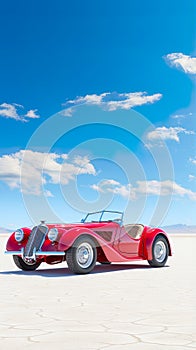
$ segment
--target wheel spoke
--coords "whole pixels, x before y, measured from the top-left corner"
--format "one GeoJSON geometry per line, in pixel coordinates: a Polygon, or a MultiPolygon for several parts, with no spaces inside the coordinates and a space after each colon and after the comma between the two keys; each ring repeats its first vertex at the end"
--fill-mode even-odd
{"type": "Polygon", "coordinates": [[[160,240],[156,242],[154,249],[154,254],[156,261],[159,261],[157,262],[161,263],[165,260],[167,253],[167,251],[165,243],[161,240],[160,240]]]}
{"type": "Polygon", "coordinates": [[[94,256],[93,250],[92,246],[88,243],[86,242],[82,242],[78,247],[76,253],[76,259],[79,266],[83,268],[88,268],[92,263],[94,256]]]}

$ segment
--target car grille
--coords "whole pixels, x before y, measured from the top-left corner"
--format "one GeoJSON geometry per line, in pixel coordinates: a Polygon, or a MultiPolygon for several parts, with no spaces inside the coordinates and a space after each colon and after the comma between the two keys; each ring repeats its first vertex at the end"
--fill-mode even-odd
{"type": "Polygon", "coordinates": [[[45,226],[38,225],[40,226],[35,226],[32,230],[25,248],[24,251],[24,255],[25,257],[29,257],[33,256],[33,252],[36,248],[36,251],[40,250],[41,247],[44,241],[46,235],[48,231],[48,228],[45,226]]]}

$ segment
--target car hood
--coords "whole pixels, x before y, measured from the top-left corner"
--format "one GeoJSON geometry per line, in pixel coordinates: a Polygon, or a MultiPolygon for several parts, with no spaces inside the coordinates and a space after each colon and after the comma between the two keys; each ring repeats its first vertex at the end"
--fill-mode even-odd
{"type": "Polygon", "coordinates": [[[46,223],[49,229],[54,228],[52,227],[59,228],[67,230],[74,228],[85,228],[83,227],[90,229],[94,229],[104,227],[109,227],[107,228],[114,227],[118,227],[119,225],[118,223],[112,222],[95,222],[91,223],[73,223],[69,224],[67,223],[63,224],[53,223],[46,223]]]}

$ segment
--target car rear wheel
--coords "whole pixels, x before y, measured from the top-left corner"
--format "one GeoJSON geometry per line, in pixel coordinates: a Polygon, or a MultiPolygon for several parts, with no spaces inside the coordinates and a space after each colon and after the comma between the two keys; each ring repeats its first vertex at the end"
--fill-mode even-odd
{"type": "Polygon", "coordinates": [[[20,257],[16,255],[13,255],[13,258],[14,262],[19,269],[26,271],[31,271],[35,270],[40,266],[41,262],[36,262],[29,264],[28,264],[20,257]]]}
{"type": "Polygon", "coordinates": [[[168,257],[169,253],[169,249],[167,239],[162,236],[157,236],[154,241],[152,251],[153,260],[148,260],[149,264],[153,267],[162,267],[166,264],[168,257]]]}
{"type": "Polygon", "coordinates": [[[76,240],[71,248],[67,251],[66,255],[66,259],[69,269],[73,272],[77,274],[86,274],[92,271],[96,263],[97,257],[97,252],[94,241],[91,237],[87,236],[82,236],[77,239],[76,240]]]}

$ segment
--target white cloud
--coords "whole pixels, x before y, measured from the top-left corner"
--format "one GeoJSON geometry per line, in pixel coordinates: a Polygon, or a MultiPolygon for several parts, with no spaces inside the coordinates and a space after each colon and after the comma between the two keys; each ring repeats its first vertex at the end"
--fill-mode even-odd
{"type": "Polygon", "coordinates": [[[110,111],[114,111],[120,109],[130,110],[133,107],[139,106],[150,103],[153,103],[161,99],[162,95],[158,93],[151,95],[149,95],[145,92],[122,93],[116,93],[106,92],[99,95],[93,94],[84,96],[80,96],[73,100],[67,101],[64,105],[70,107],[64,112],[63,110],[64,115],[71,116],[72,112],[72,107],[76,105],[80,105],[84,104],[91,105],[96,105],[101,107],[106,110],[110,111]]]}
{"type": "Polygon", "coordinates": [[[110,192],[132,200],[144,195],[161,196],[176,195],[183,196],[187,195],[191,200],[196,200],[196,193],[190,190],[185,188],[170,180],[160,181],[155,180],[145,181],[137,181],[137,186],[132,186],[131,184],[123,185],[117,182],[117,185],[113,184],[113,180],[107,180],[107,184],[105,180],[97,184],[91,186],[92,189],[103,193],[110,192]]]}
{"type": "Polygon", "coordinates": [[[98,184],[94,184],[89,187],[98,192],[104,192],[104,191],[101,186],[97,185],[98,184]]]}
{"type": "Polygon", "coordinates": [[[131,184],[126,184],[128,185],[121,185],[114,187],[112,188],[114,189],[109,189],[108,191],[121,196],[127,198],[135,199],[136,198],[135,195],[134,189],[133,189],[131,184]]]}
{"type": "Polygon", "coordinates": [[[189,180],[192,181],[196,179],[196,176],[195,176],[191,174],[189,176],[189,180]]]}
{"type": "Polygon", "coordinates": [[[117,186],[121,184],[117,181],[112,179],[106,179],[108,180],[103,180],[102,182],[102,186],[106,186],[109,185],[113,186],[117,185],[117,186]]]}
{"type": "Polygon", "coordinates": [[[168,128],[164,126],[163,127],[159,127],[154,130],[149,132],[147,135],[147,139],[150,141],[154,141],[159,140],[157,141],[168,140],[173,140],[177,142],[179,142],[180,141],[179,136],[180,133],[189,134],[194,134],[194,132],[193,131],[189,131],[181,127],[170,127],[168,128]]]}
{"type": "Polygon", "coordinates": [[[66,117],[71,117],[73,114],[73,108],[69,107],[71,108],[68,108],[58,113],[62,114],[61,115],[61,116],[66,117]]]}
{"type": "Polygon", "coordinates": [[[192,57],[188,55],[186,55],[182,53],[172,53],[165,56],[165,59],[168,64],[177,68],[178,68],[182,69],[185,73],[190,74],[196,74],[196,57],[192,57]]]}
{"type": "Polygon", "coordinates": [[[37,114],[37,112],[39,110],[36,109],[32,110],[29,110],[25,115],[25,117],[32,119],[36,119],[41,117],[37,114]]]}
{"type": "Polygon", "coordinates": [[[160,181],[155,180],[151,180],[151,181],[137,181],[138,187],[135,188],[136,193],[143,194],[163,196],[172,195],[176,195],[183,196],[187,195],[190,199],[195,200],[196,200],[196,193],[179,185],[175,182],[170,180],[160,181]]]}
{"type": "MultiPolygon", "coordinates": [[[[21,180],[22,182],[22,189],[24,193],[36,195],[42,195],[42,186],[49,184],[47,183],[66,185],[78,175],[81,174],[90,174],[95,175],[96,173],[95,169],[86,156],[83,157],[79,156],[69,160],[68,156],[67,154],[63,154],[35,152],[30,150],[22,150],[13,154],[0,157],[0,180],[5,182],[10,188],[17,188],[21,189],[21,180]]],[[[45,195],[52,197],[51,191],[46,190],[45,195]]]]}
{"type": "Polygon", "coordinates": [[[92,189],[102,193],[107,192],[113,193],[114,194],[119,195],[126,198],[130,198],[134,199],[135,198],[135,194],[134,193],[132,190],[132,186],[130,184],[124,185],[122,185],[118,182],[112,179],[107,179],[109,180],[104,180],[102,181],[98,184],[94,184],[90,186],[92,189]]]}
{"type": "Polygon", "coordinates": [[[191,111],[190,113],[184,114],[177,114],[172,116],[172,119],[183,119],[194,115],[193,114],[191,111]]]}
{"type": "Polygon", "coordinates": [[[196,165],[196,158],[189,158],[189,160],[191,163],[196,165]]]}
{"type": "Polygon", "coordinates": [[[2,103],[1,105],[0,103],[0,115],[1,117],[13,119],[19,121],[26,122],[30,119],[36,119],[41,117],[37,114],[37,110],[30,110],[25,114],[26,113],[21,113],[21,110],[24,110],[24,107],[21,105],[15,103],[11,104],[6,103],[2,103]]]}
{"type": "Polygon", "coordinates": [[[44,196],[47,197],[54,197],[52,193],[48,190],[45,190],[44,192],[44,196]]]}
{"type": "Polygon", "coordinates": [[[13,104],[2,103],[0,106],[0,116],[7,118],[11,118],[16,120],[20,120],[20,118],[17,112],[16,108],[17,107],[13,104]]]}

